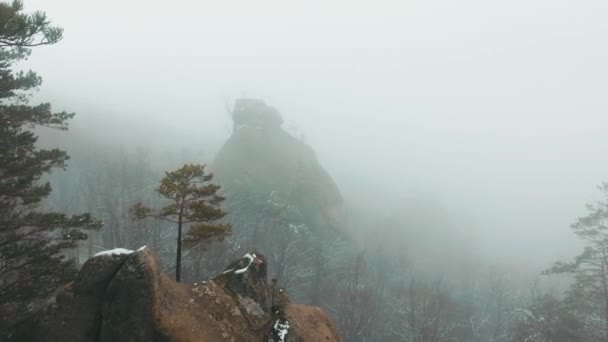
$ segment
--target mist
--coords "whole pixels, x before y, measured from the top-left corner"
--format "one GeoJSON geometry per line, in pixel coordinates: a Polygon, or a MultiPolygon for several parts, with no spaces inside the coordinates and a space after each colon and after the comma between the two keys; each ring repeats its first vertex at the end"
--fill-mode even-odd
{"type": "Polygon", "coordinates": [[[557,257],[573,254],[569,225],[581,212],[608,170],[608,142],[603,137],[608,103],[604,95],[608,50],[601,42],[608,30],[605,19],[608,3],[591,0],[583,4],[570,1],[513,1],[506,3],[432,1],[362,3],[313,1],[301,3],[227,1],[220,3],[142,1],[90,3],[75,1],[28,1],[26,6],[45,11],[67,30],[62,44],[41,49],[26,63],[45,78],[39,97],[77,113],[70,133],[119,144],[151,146],[155,149],[174,150],[189,146],[206,151],[200,158],[210,160],[231,129],[227,107],[234,98],[245,96],[262,98],[280,110],[289,126],[302,133],[349,201],[364,202],[366,198],[385,197],[384,207],[399,207],[400,196],[423,192],[435,197],[449,210],[469,217],[477,230],[480,247],[486,257],[541,267],[557,257]]]}
{"type": "MultiPolygon", "coordinates": [[[[271,1],[128,1],[26,0],[25,11],[43,11],[66,32],[60,44],[39,47],[19,68],[34,70],[45,80],[33,100],[51,102],[55,109],[77,112],[67,133],[40,129],[42,146],[60,146],[73,156],[68,168],[101,156],[117,167],[136,159],[130,152],[144,148],[151,157],[150,166],[158,176],[187,162],[213,165],[234,132],[233,115],[238,98],[260,99],[280,112],[283,130],[312,148],[320,164],[335,183],[343,199],[341,232],[351,237],[361,250],[409,255],[409,269],[451,279],[505,270],[527,285],[558,260],[572,259],[584,245],[572,235],[571,225],[586,212],[585,204],[602,198],[596,187],[608,179],[608,141],[605,137],[608,107],[608,47],[604,43],[608,34],[608,2],[598,0],[476,1],[313,1],[297,2],[271,1]]],[[[551,277],[548,282],[562,293],[571,282],[551,277]]],[[[60,197],[70,181],[65,179],[52,185],[60,197]]]]}

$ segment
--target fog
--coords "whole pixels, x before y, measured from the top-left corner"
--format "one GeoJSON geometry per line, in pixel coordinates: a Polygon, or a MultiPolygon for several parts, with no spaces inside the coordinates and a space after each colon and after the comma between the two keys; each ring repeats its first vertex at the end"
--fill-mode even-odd
{"type": "Polygon", "coordinates": [[[451,215],[466,218],[477,236],[480,255],[507,264],[522,264],[538,272],[555,260],[568,258],[580,248],[568,227],[575,218],[584,214],[584,205],[595,197],[595,186],[608,179],[608,143],[604,132],[608,122],[607,67],[608,1],[479,1],[307,1],[298,3],[279,1],[127,1],[27,0],[25,8],[46,11],[52,21],[65,28],[65,38],[60,44],[36,49],[26,66],[37,71],[45,80],[37,99],[52,101],[55,107],[77,112],[69,134],[109,144],[144,145],[167,152],[185,147],[201,150],[201,159],[208,163],[232,130],[227,108],[236,97],[258,97],[280,110],[289,128],[301,134],[339,186],[348,203],[372,204],[394,211],[403,199],[419,194],[437,200],[451,215]]]}

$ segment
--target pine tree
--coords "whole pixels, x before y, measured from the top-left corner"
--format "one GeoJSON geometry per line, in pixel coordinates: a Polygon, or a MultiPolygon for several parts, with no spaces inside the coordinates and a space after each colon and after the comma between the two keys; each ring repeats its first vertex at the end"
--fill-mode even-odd
{"type": "Polygon", "coordinates": [[[13,70],[14,64],[27,58],[31,52],[30,47],[57,43],[62,37],[62,29],[51,25],[43,12],[24,14],[21,1],[14,1],[10,4],[0,2],[0,305],[12,302],[28,301],[46,296],[60,285],[70,280],[76,273],[75,262],[67,258],[64,252],[76,246],[78,242],[87,238],[83,229],[96,229],[102,224],[87,214],[69,216],[61,213],[41,211],[43,200],[50,194],[51,188],[48,182],[42,182],[41,178],[55,168],[65,168],[68,157],[65,151],[57,149],[48,150],[36,148],[37,137],[33,129],[40,126],[67,131],[68,122],[75,114],[64,112],[53,112],[49,103],[29,105],[29,98],[33,90],[41,84],[41,79],[34,71],[18,72],[13,70]]]}
{"type": "Polygon", "coordinates": [[[219,206],[225,198],[217,194],[220,186],[208,183],[213,177],[213,173],[205,174],[204,165],[187,164],[176,170],[165,173],[165,177],[160,182],[160,186],[156,191],[171,203],[157,211],[138,203],[131,209],[135,219],[139,220],[149,217],[168,221],[177,225],[176,281],[181,281],[181,270],[182,242],[190,246],[215,238],[221,239],[231,233],[231,225],[215,222],[227,215],[219,206]],[[190,227],[185,238],[182,238],[184,225],[190,227]]]}
{"type": "Polygon", "coordinates": [[[566,295],[565,303],[582,318],[587,327],[587,331],[603,341],[608,341],[608,182],[598,187],[604,196],[604,200],[587,205],[588,215],[579,218],[571,227],[574,233],[584,240],[587,244],[582,253],[570,262],[559,262],[543,273],[548,274],[569,274],[573,276],[573,283],[566,295]]]}

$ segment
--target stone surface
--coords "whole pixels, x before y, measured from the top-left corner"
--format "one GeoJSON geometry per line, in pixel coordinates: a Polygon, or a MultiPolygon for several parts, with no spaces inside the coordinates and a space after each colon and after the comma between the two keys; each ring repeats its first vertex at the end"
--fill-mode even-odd
{"type": "Polygon", "coordinates": [[[74,282],[65,286],[55,298],[54,307],[58,307],[62,310],[52,310],[52,314],[43,316],[41,336],[50,341],[98,341],[101,323],[102,306],[106,289],[116,274],[123,265],[127,259],[128,255],[113,255],[115,256],[99,257],[93,258],[85,263],[74,282]]]}
{"type": "Polygon", "coordinates": [[[271,308],[273,302],[270,289],[266,279],[266,259],[255,251],[248,253],[245,257],[230,264],[223,273],[212,280],[191,284],[177,283],[160,271],[158,259],[150,249],[143,249],[128,255],[101,256],[90,259],[83,267],[77,279],[65,287],[54,304],[40,319],[39,341],[72,341],[76,342],[115,341],[280,341],[272,331],[277,315],[288,319],[290,328],[284,337],[286,341],[340,341],[332,321],[321,309],[293,304],[271,308]]]}
{"type": "Polygon", "coordinates": [[[325,230],[334,224],[337,219],[343,200],[337,185],[319,162],[312,148],[299,139],[294,137],[281,127],[282,117],[276,109],[257,99],[237,99],[232,114],[234,125],[234,130],[231,136],[220,149],[213,164],[214,179],[219,182],[225,192],[232,195],[227,197],[227,206],[232,200],[243,204],[233,207],[245,216],[256,217],[258,210],[256,203],[245,202],[242,197],[246,194],[250,201],[255,201],[261,197],[265,203],[271,193],[273,201],[290,205],[294,211],[292,219],[296,217],[313,229],[317,228],[325,230]]]}
{"type": "Polygon", "coordinates": [[[295,304],[288,304],[285,309],[286,316],[290,324],[291,331],[288,335],[288,342],[304,341],[309,342],[314,342],[339,341],[340,339],[338,334],[334,327],[331,319],[326,312],[319,308],[305,305],[295,304]]]}

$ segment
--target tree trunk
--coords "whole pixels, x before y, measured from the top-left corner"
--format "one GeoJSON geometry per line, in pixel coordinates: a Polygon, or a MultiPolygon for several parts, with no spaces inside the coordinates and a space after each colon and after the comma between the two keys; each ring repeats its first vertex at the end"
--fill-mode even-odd
{"type": "Polygon", "coordinates": [[[176,264],[176,281],[180,283],[181,277],[181,251],[182,229],[182,215],[181,212],[178,218],[178,230],[177,243],[176,264]]]}
{"type": "Polygon", "coordinates": [[[603,258],[601,260],[601,282],[603,289],[603,302],[604,316],[605,314],[604,321],[604,342],[608,342],[608,284],[607,277],[608,273],[606,268],[608,265],[608,260],[604,244],[602,246],[602,254],[603,258]]]}
{"type": "Polygon", "coordinates": [[[160,230],[158,224],[155,224],[153,227],[153,245],[155,250],[160,250],[160,243],[161,239],[160,234],[160,230]]]}
{"type": "Polygon", "coordinates": [[[259,223],[262,213],[263,209],[260,209],[256,217],[256,219],[252,236],[251,244],[251,248],[254,249],[259,246],[256,246],[257,242],[258,228],[259,223]]]}
{"type": "Polygon", "coordinates": [[[604,342],[608,342],[608,285],[606,282],[606,276],[604,273],[602,276],[604,280],[603,279],[604,299],[604,313],[606,317],[604,319],[605,328],[604,337],[604,342]]]}
{"type": "Polygon", "coordinates": [[[195,269],[196,279],[203,279],[202,275],[201,274],[201,266],[202,252],[199,250],[198,249],[194,255],[195,259],[195,269]]]}
{"type": "Polygon", "coordinates": [[[94,240],[96,237],[96,232],[90,232],[88,238],[88,258],[91,258],[93,255],[94,240]]]}
{"type": "Polygon", "coordinates": [[[606,317],[604,319],[605,328],[604,337],[604,342],[608,342],[608,285],[606,279],[606,274],[607,273],[603,272],[602,277],[603,277],[604,307],[604,313],[606,317]]]}

